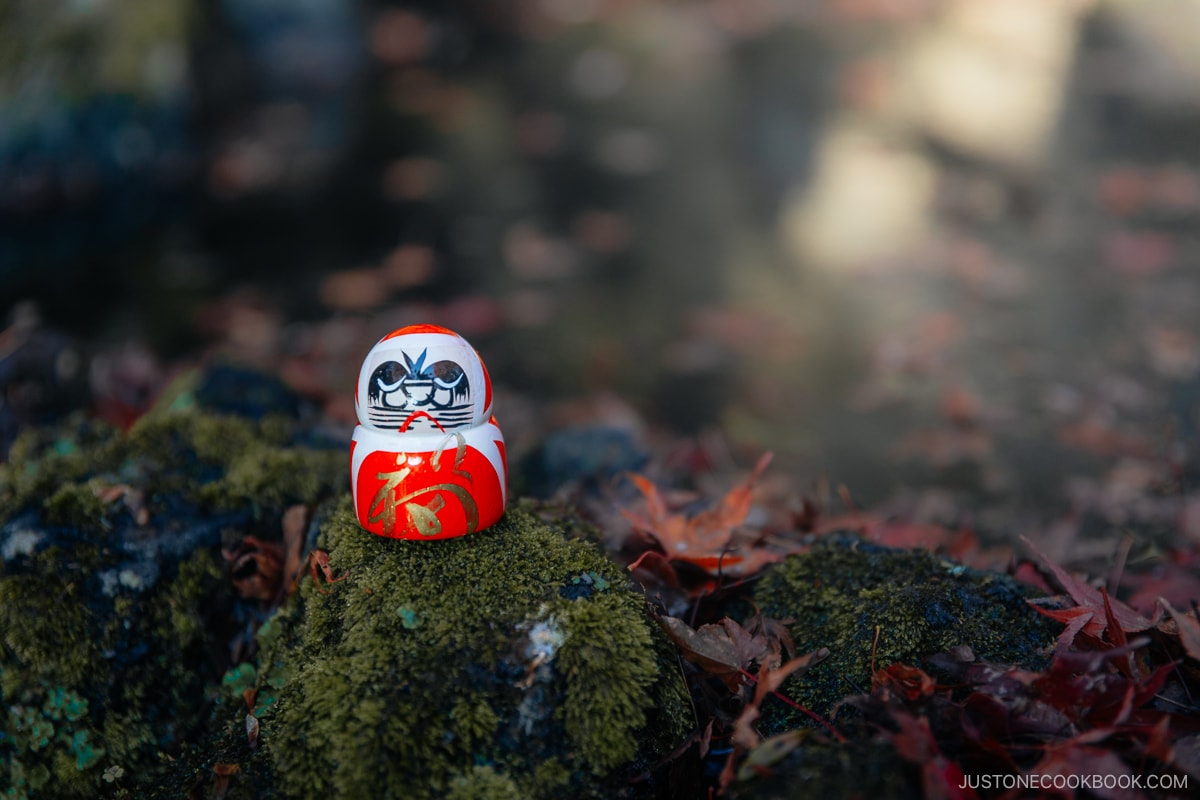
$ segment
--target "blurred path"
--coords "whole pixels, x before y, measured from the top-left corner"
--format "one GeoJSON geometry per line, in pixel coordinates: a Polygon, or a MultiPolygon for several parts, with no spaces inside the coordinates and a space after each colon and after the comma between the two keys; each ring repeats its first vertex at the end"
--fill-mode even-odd
{"type": "MultiPolygon", "coordinates": [[[[126,157],[90,195],[66,192],[72,171],[48,143],[45,112],[32,113],[34,139],[4,138],[1,233],[22,232],[2,255],[10,301],[34,295],[51,325],[94,340],[103,357],[90,382],[102,402],[132,373],[149,394],[169,370],[147,368],[146,347],[123,351],[107,342],[146,342],[166,360],[214,350],[276,370],[343,420],[357,361],[380,331],[423,319],[453,326],[479,344],[506,401],[509,437],[518,456],[556,426],[597,420],[673,437],[719,432],[740,464],[771,448],[799,493],[824,478],[847,485],[859,503],[1011,534],[1068,518],[1104,537],[1136,523],[1147,536],[1200,535],[1200,500],[1193,499],[1200,340],[1197,225],[1200,212],[1200,3],[1015,0],[659,3],[594,0],[527,0],[498,15],[488,3],[308,3],[283,14],[270,3],[230,0],[195,13],[192,4],[131,40],[102,7],[52,24],[36,14],[5,19],[8,37],[66,27],[91,37],[101,54],[129,41],[151,43],[130,51],[159,82],[81,83],[80,97],[142,96],[122,120],[126,157]],[[143,213],[78,228],[69,224],[140,184],[143,213]],[[192,113],[164,130],[140,121],[150,112],[185,108],[192,113]],[[57,249],[65,230],[82,236],[65,256],[57,249]],[[164,53],[190,54],[173,73],[164,53]]],[[[29,65],[55,64],[53,46],[36,44],[4,67],[0,109],[26,108],[39,89],[29,65]]]]}

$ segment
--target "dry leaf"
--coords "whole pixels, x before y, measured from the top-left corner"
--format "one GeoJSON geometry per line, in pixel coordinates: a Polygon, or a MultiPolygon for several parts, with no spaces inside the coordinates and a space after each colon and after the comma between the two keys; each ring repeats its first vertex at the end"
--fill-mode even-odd
{"type": "Polygon", "coordinates": [[[1126,633],[1146,630],[1154,625],[1154,621],[1142,616],[1127,605],[1115,599],[1109,598],[1099,590],[1076,578],[1044,554],[1026,537],[1020,539],[1028,546],[1078,606],[1062,610],[1041,608],[1040,600],[1027,601],[1036,611],[1068,625],[1058,639],[1060,650],[1070,646],[1077,634],[1082,633],[1100,640],[1108,628],[1110,616],[1120,632],[1113,632],[1111,636],[1122,636],[1126,633]]]}
{"type": "Polygon", "coordinates": [[[1165,600],[1161,601],[1175,623],[1179,638],[1188,656],[1195,660],[1200,661],[1200,624],[1194,615],[1180,613],[1165,600]]]}
{"type": "Polygon", "coordinates": [[[631,474],[629,478],[643,495],[645,506],[644,513],[640,514],[627,510],[621,512],[638,531],[654,539],[661,548],[666,560],[684,562],[700,568],[711,575],[723,574],[735,577],[743,577],[754,574],[768,564],[781,560],[786,553],[753,546],[732,546],[734,532],[744,523],[751,507],[754,486],[771,460],[773,454],[765,453],[759,460],[750,476],[727,493],[715,507],[692,517],[679,513],[672,513],[658,488],[643,475],[631,474]]]}

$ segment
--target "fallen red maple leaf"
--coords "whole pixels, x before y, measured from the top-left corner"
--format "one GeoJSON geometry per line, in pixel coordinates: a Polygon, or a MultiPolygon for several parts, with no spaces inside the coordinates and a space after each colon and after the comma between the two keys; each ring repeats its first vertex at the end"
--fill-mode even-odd
{"type": "Polygon", "coordinates": [[[872,688],[877,691],[882,689],[898,696],[911,703],[921,698],[930,696],[935,688],[935,683],[931,677],[921,669],[901,663],[896,663],[876,671],[872,676],[872,688]]]}
{"type": "Polygon", "coordinates": [[[702,671],[720,678],[732,691],[743,683],[742,673],[744,666],[767,652],[767,643],[763,640],[756,641],[735,621],[725,617],[718,623],[703,625],[694,630],[680,619],[668,616],[658,617],[659,623],[667,634],[678,646],[684,658],[698,666],[702,671]]]}
{"type": "Polygon", "coordinates": [[[284,513],[281,520],[285,558],[283,568],[284,585],[288,595],[294,591],[302,572],[304,565],[303,551],[310,515],[309,509],[303,503],[289,507],[284,513]]]}
{"type": "Polygon", "coordinates": [[[753,727],[761,715],[761,704],[769,694],[776,693],[788,677],[795,672],[799,671],[803,672],[826,657],[828,653],[824,648],[780,664],[761,663],[755,678],[755,691],[752,699],[746,705],[736,721],[731,739],[736,746],[746,750],[753,748],[761,741],[761,737],[753,727]]]}
{"type": "MultiPolygon", "coordinates": [[[[691,517],[671,511],[655,484],[641,474],[628,475],[645,499],[644,513],[640,514],[623,508],[622,513],[638,531],[652,538],[661,547],[665,560],[689,563],[712,575],[722,574],[737,577],[752,575],[768,564],[781,560],[786,553],[750,545],[737,546],[732,543],[735,532],[744,522],[751,507],[754,486],[773,456],[768,452],[761,457],[749,477],[729,491],[715,507],[691,517]]],[[[642,563],[641,557],[630,566],[632,570],[642,563]]],[[[655,571],[664,574],[661,564],[655,571]]]]}
{"type": "Polygon", "coordinates": [[[1043,553],[1027,537],[1020,537],[1077,605],[1066,609],[1043,609],[1042,604],[1054,598],[1038,598],[1027,601],[1036,611],[1066,624],[1066,628],[1058,638],[1058,648],[1063,651],[1072,644],[1078,634],[1082,633],[1102,642],[1104,634],[1110,627],[1110,619],[1114,629],[1110,635],[1109,643],[1120,645],[1118,638],[1124,641],[1125,634],[1147,630],[1155,624],[1155,620],[1146,618],[1127,605],[1078,579],[1043,553]]]}
{"type": "Polygon", "coordinates": [[[232,583],[242,598],[272,602],[278,599],[281,590],[284,559],[284,546],[278,542],[268,541],[249,534],[233,550],[222,550],[222,556],[230,564],[232,583]]]}
{"type": "Polygon", "coordinates": [[[1185,652],[1193,659],[1200,661],[1200,624],[1197,620],[1195,615],[1184,614],[1178,611],[1167,602],[1162,601],[1175,624],[1177,633],[1185,652]]]}
{"type": "Polygon", "coordinates": [[[659,624],[680,649],[683,656],[705,672],[721,679],[732,692],[745,682],[749,669],[755,665],[778,668],[785,655],[793,646],[792,639],[785,626],[777,620],[755,615],[744,626],[727,617],[716,623],[703,625],[694,630],[682,620],[668,616],[657,617],[659,624]]]}
{"type": "Polygon", "coordinates": [[[1151,570],[1143,574],[1128,573],[1123,576],[1122,584],[1135,590],[1128,601],[1131,606],[1140,611],[1152,610],[1160,597],[1178,607],[1187,605],[1193,598],[1200,599],[1200,554],[1190,551],[1175,550],[1167,553],[1162,561],[1151,570]]]}
{"type": "MultiPolygon", "coordinates": [[[[1159,666],[1143,679],[1135,679],[1107,670],[1103,664],[1128,657],[1140,644],[1136,642],[1102,651],[1074,651],[1057,653],[1049,670],[1035,677],[1030,684],[1038,700],[1065,714],[1076,730],[1108,730],[1131,721],[1137,716],[1139,722],[1145,722],[1147,715],[1138,711],[1153,699],[1178,664],[1174,661],[1159,666]]],[[[1165,712],[1150,710],[1155,722],[1165,712]]]]}
{"type": "Polygon", "coordinates": [[[890,739],[898,755],[905,760],[921,767],[923,796],[939,800],[964,800],[977,797],[976,793],[967,783],[961,768],[942,754],[933,736],[928,719],[914,716],[903,711],[894,711],[892,717],[899,729],[895,732],[885,731],[885,735],[890,739]]]}
{"type": "MultiPolygon", "coordinates": [[[[828,657],[830,651],[824,647],[781,664],[778,659],[761,663],[755,676],[742,673],[755,684],[754,694],[746,703],[734,725],[731,741],[733,745],[718,781],[719,791],[725,794],[735,777],[734,764],[743,753],[756,747],[762,740],[754,725],[761,716],[761,704],[768,695],[773,695],[816,719],[828,728],[840,739],[841,735],[824,720],[780,693],[779,689],[790,675],[797,672],[801,673],[828,657]]],[[[786,748],[788,740],[776,740],[786,748]]]]}

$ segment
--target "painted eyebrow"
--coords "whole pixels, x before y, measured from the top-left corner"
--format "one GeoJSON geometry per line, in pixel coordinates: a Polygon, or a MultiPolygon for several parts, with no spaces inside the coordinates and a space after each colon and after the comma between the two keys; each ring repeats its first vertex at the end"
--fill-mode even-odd
{"type": "Polygon", "coordinates": [[[380,389],[389,392],[395,391],[397,389],[403,384],[407,376],[403,376],[392,384],[387,384],[383,383],[382,377],[377,377],[376,382],[380,389]]]}

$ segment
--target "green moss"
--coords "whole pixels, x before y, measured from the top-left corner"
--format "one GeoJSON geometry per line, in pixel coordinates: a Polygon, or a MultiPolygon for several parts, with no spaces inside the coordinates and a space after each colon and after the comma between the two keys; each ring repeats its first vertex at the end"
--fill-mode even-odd
{"type": "Polygon", "coordinates": [[[535,797],[563,797],[563,790],[571,783],[571,771],[559,758],[551,757],[533,766],[532,776],[526,783],[529,795],[535,797]]]}
{"type": "Polygon", "coordinates": [[[47,771],[46,797],[95,797],[107,767],[120,766],[130,777],[151,782],[162,767],[161,752],[178,735],[202,723],[206,683],[213,671],[208,654],[217,643],[206,616],[218,613],[232,601],[228,578],[210,551],[197,551],[154,588],[134,597],[108,598],[98,589],[101,582],[73,572],[70,560],[55,548],[35,554],[20,574],[0,576],[0,627],[6,632],[0,650],[3,677],[0,700],[21,712],[9,715],[0,736],[0,754],[20,763],[21,775],[0,776],[0,791],[20,789],[22,779],[33,790],[30,776],[47,771]]]}
{"type": "MultiPolygon", "coordinates": [[[[206,726],[222,675],[224,654],[234,629],[234,590],[220,550],[223,524],[266,536],[278,532],[279,516],[291,502],[315,504],[344,487],[347,478],[343,450],[318,451],[288,444],[302,434],[294,422],[274,415],[258,422],[195,411],[165,411],[143,419],[127,433],[73,419],[56,429],[25,432],[0,473],[0,741],[0,796],[69,798],[137,794],[151,797],[166,780],[178,778],[180,748],[206,726]],[[136,518],[125,502],[103,503],[99,488],[125,483],[143,498],[149,517],[136,518]],[[266,479],[252,474],[256,468],[270,472],[266,479]]],[[[273,664],[258,673],[261,704],[288,681],[288,671],[273,664]]]]}
{"type": "Polygon", "coordinates": [[[110,527],[111,523],[107,518],[110,506],[99,497],[95,484],[69,482],[62,485],[44,501],[43,506],[46,520],[55,525],[82,524],[104,528],[110,527]]]}
{"type": "Polygon", "coordinates": [[[129,438],[133,447],[153,454],[166,464],[185,463],[192,457],[204,464],[227,464],[252,445],[256,438],[256,427],[253,422],[238,417],[191,413],[158,414],[141,418],[130,430],[129,438]]]}
{"type": "MultiPolygon", "coordinates": [[[[922,667],[925,658],[959,645],[968,645],[979,658],[1034,667],[1044,662],[1056,632],[1053,625],[1025,604],[1026,589],[1007,576],[973,570],[945,560],[927,551],[897,551],[852,540],[827,541],[806,554],[793,556],[766,575],[755,590],[754,601],[770,616],[795,620],[790,627],[799,653],[829,647],[831,657],[802,676],[788,680],[783,691],[805,706],[825,716],[842,697],[870,690],[870,671],[873,645],[876,669],[898,662],[922,667]]],[[[805,721],[789,709],[770,707],[766,716],[769,730],[777,731],[805,721]]]]}
{"type": "Polygon", "coordinates": [[[651,634],[647,627],[628,625],[628,619],[635,615],[640,598],[626,593],[601,594],[586,604],[562,599],[552,606],[566,631],[566,637],[558,653],[558,670],[567,677],[567,689],[563,712],[565,731],[576,744],[586,752],[594,770],[600,773],[632,759],[636,754],[637,742],[630,733],[645,725],[647,709],[651,706],[649,690],[658,674],[651,634]],[[614,659],[613,642],[620,642],[620,657],[614,659]]]}
{"type": "Polygon", "coordinates": [[[518,786],[508,777],[495,771],[491,765],[479,765],[473,767],[466,774],[454,777],[445,796],[447,800],[523,800],[526,796],[518,786]]]}
{"type": "Polygon", "coordinates": [[[74,686],[84,683],[103,654],[98,646],[102,627],[101,621],[85,601],[81,576],[55,571],[53,565],[64,558],[57,547],[40,553],[37,563],[44,569],[0,577],[0,630],[3,634],[0,662],[4,665],[3,680],[0,690],[5,698],[20,698],[22,689],[27,683],[74,686]]]}
{"type": "Polygon", "coordinates": [[[345,501],[323,527],[322,537],[335,572],[349,571],[349,578],[321,593],[309,580],[304,582],[296,609],[273,620],[273,647],[264,647],[259,661],[282,662],[292,670],[275,706],[262,721],[262,738],[281,788],[288,796],[507,797],[612,796],[623,783],[615,777],[638,760],[664,754],[657,742],[676,742],[693,724],[682,683],[672,661],[657,658],[656,633],[624,572],[587,542],[567,539],[555,528],[520,510],[512,510],[493,529],[461,538],[427,542],[389,540],[362,532],[345,501]],[[582,597],[564,591],[574,576],[589,573],[599,578],[582,597]],[[667,714],[649,712],[662,697],[676,702],[667,714]],[[671,730],[650,730],[650,720],[671,730]]]}
{"type": "Polygon", "coordinates": [[[0,517],[5,518],[36,501],[40,503],[52,496],[62,485],[79,481],[96,472],[96,464],[113,462],[119,439],[108,425],[86,421],[83,417],[72,417],[57,428],[29,429],[18,436],[10,449],[8,463],[0,465],[0,517]]]}
{"type": "Polygon", "coordinates": [[[345,453],[313,450],[306,448],[274,447],[254,443],[232,459],[226,472],[220,479],[205,486],[200,497],[219,509],[237,508],[247,498],[252,498],[254,509],[272,509],[289,506],[320,494],[323,487],[335,485],[345,480],[347,465],[345,453]]]}

